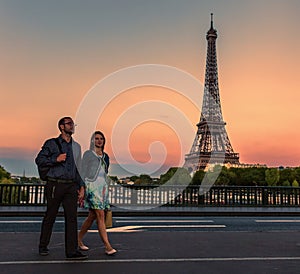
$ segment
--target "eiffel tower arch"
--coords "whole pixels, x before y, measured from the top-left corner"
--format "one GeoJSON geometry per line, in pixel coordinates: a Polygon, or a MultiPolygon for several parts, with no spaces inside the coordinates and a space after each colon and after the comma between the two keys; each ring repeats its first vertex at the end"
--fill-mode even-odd
{"type": "Polygon", "coordinates": [[[199,123],[197,125],[197,132],[191,148],[190,153],[186,154],[184,167],[188,169],[191,172],[201,169],[205,169],[210,164],[224,164],[228,163],[236,165],[239,165],[239,154],[234,152],[225,128],[226,123],[223,120],[220,99],[218,80],[217,58],[216,51],[217,30],[213,26],[213,14],[211,14],[211,26],[206,35],[207,43],[207,53],[205,77],[204,92],[201,114],[199,123]]]}

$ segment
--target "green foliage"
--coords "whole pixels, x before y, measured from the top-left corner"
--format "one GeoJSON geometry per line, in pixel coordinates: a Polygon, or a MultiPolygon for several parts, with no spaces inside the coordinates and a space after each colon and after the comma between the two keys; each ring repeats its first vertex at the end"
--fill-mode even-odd
{"type": "Polygon", "coordinates": [[[5,170],[4,167],[0,166],[0,180],[4,179],[7,178],[5,179],[10,179],[11,177],[10,173],[5,170]]]}
{"type": "Polygon", "coordinates": [[[296,179],[295,177],[296,173],[294,169],[286,168],[281,170],[280,171],[280,175],[279,184],[281,185],[285,185],[286,183],[286,181],[293,182],[294,179],[296,179]]]}
{"type": "Polygon", "coordinates": [[[140,178],[136,178],[138,179],[135,179],[134,184],[137,185],[141,185],[142,182],[140,178]]]}
{"type": "Polygon", "coordinates": [[[141,180],[140,184],[145,185],[151,185],[152,183],[152,179],[149,175],[145,174],[141,174],[140,177],[140,182],[141,180]]]}
{"type": "Polygon", "coordinates": [[[118,177],[116,176],[107,176],[109,177],[111,181],[116,182],[118,182],[118,177]]]}
{"type": "Polygon", "coordinates": [[[6,178],[2,178],[4,179],[1,179],[0,183],[3,184],[13,184],[16,182],[14,180],[10,178],[11,179],[6,178]]]}
{"type": "Polygon", "coordinates": [[[161,184],[163,184],[170,180],[177,170],[179,168],[175,167],[171,167],[165,174],[160,175],[160,180],[161,184]]]}
{"type": "Polygon", "coordinates": [[[135,176],[131,176],[130,179],[130,181],[135,182],[138,178],[139,180],[139,176],[133,175],[135,176]]]}
{"type": "MultiPolygon", "coordinates": [[[[211,172],[212,178],[215,182],[214,181],[214,185],[220,185],[243,186],[262,186],[266,185],[273,186],[279,185],[280,186],[291,186],[291,181],[293,186],[298,186],[300,181],[300,167],[296,168],[290,168],[282,169],[261,167],[241,168],[235,168],[233,167],[227,168],[223,166],[216,181],[213,172],[211,172]]],[[[202,169],[194,173],[192,180],[192,185],[200,185],[205,175],[206,181],[211,180],[209,171],[205,173],[202,169]]]]}
{"type": "Polygon", "coordinates": [[[130,177],[130,181],[134,182],[135,185],[146,186],[152,185],[153,183],[153,179],[149,176],[151,175],[145,174],[141,174],[140,176],[136,176],[136,175],[130,177]]]}
{"type": "Polygon", "coordinates": [[[230,176],[231,176],[231,181],[230,185],[242,185],[247,186],[264,185],[265,183],[265,172],[266,168],[250,167],[252,168],[230,168],[229,170],[232,172],[230,176]]]}
{"type": "Polygon", "coordinates": [[[291,186],[290,182],[287,180],[285,180],[282,184],[282,186],[291,186]]]}
{"type": "MultiPolygon", "coordinates": [[[[228,168],[224,166],[216,165],[212,171],[204,172],[202,169],[195,172],[192,179],[185,168],[171,167],[166,173],[161,175],[159,181],[162,185],[166,183],[174,185],[197,185],[206,184],[210,185],[210,180],[213,185],[244,186],[277,186],[275,185],[284,186],[298,186],[300,181],[300,168],[290,168],[282,169],[261,167],[239,168],[232,167],[228,168]],[[216,174],[218,175],[216,179],[216,174]],[[205,182],[203,181],[205,177],[205,182]]],[[[137,185],[146,185],[157,184],[157,182],[153,183],[153,181],[149,175],[143,175],[139,176],[132,176],[130,179],[137,185]]]]}
{"type": "Polygon", "coordinates": [[[205,175],[205,174],[204,170],[199,170],[197,171],[196,171],[192,179],[191,185],[201,185],[201,183],[205,175]]]}
{"type": "Polygon", "coordinates": [[[25,177],[15,178],[11,178],[11,174],[5,170],[1,165],[0,167],[0,183],[3,184],[37,184],[41,183],[41,180],[39,178],[35,177],[25,177]]]}
{"type": "Polygon", "coordinates": [[[295,179],[292,183],[292,187],[299,187],[299,184],[297,180],[295,179]]]}
{"type": "Polygon", "coordinates": [[[11,177],[11,174],[4,169],[4,167],[0,166],[0,183],[5,184],[11,184],[15,182],[11,177]]]}
{"type": "Polygon", "coordinates": [[[294,169],[294,176],[296,181],[299,182],[300,182],[300,167],[298,167],[294,169]]]}
{"type": "Polygon", "coordinates": [[[221,167],[221,172],[220,172],[218,177],[214,185],[229,185],[231,180],[229,171],[226,167],[222,166],[224,167],[221,167]]]}
{"type": "Polygon", "coordinates": [[[268,186],[276,186],[279,181],[280,177],[280,174],[278,169],[276,168],[269,168],[271,169],[266,169],[265,172],[265,180],[268,186]]]}
{"type": "Polygon", "coordinates": [[[188,185],[191,183],[192,179],[188,171],[184,168],[172,167],[164,174],[160,176],[160,183],[163,184],[167,183],[170,185],[188,185]]]}

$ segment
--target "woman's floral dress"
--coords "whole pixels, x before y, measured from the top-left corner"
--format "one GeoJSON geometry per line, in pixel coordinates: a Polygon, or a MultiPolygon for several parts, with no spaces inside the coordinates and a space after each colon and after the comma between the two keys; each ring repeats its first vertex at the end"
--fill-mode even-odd
{"type": "Polygon", "coordinates": [[[104,161],[100,158],[102,157],[97,155],[100,159],[101,168],[99,170],[98,175],[95,181],[93,181],[85,180],[86,187],[85,192],[85,202],[84,204],[85,208],[94,209],[99,209],[103,210],[108,209],[110,208],[109,201],[109,196],[107,180],[107,175],[105,171],[105,166],[104,161]]]}

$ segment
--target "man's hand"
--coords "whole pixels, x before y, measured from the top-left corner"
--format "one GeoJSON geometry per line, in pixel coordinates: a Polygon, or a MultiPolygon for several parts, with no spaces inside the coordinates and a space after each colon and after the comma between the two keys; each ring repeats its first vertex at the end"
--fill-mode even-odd
{"type": "Polygon", "coordinates": [[[84,187],[83,186],[79,188],[81,189],[78,190],[78,199],[79,203],[82,202],[83,198],[84,200],[84,187]]]}
{"type": "Polygon", "coordinates": [[[64,154],[60,154],[57,158],[57,162],[64,162],[66,159],[66,153],[62,153],[64,154]]]}

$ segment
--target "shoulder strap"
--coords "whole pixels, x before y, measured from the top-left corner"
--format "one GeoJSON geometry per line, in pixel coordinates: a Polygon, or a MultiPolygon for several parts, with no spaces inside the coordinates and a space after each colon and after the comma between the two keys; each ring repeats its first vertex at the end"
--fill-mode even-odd
{"type": "Polygon", "coordinates": [[[55,141],[58,147],[61,154],[63,153],[62,148],[62,147],[61,143],[60,143],[58,138],[55,138],[55,141]]]}

